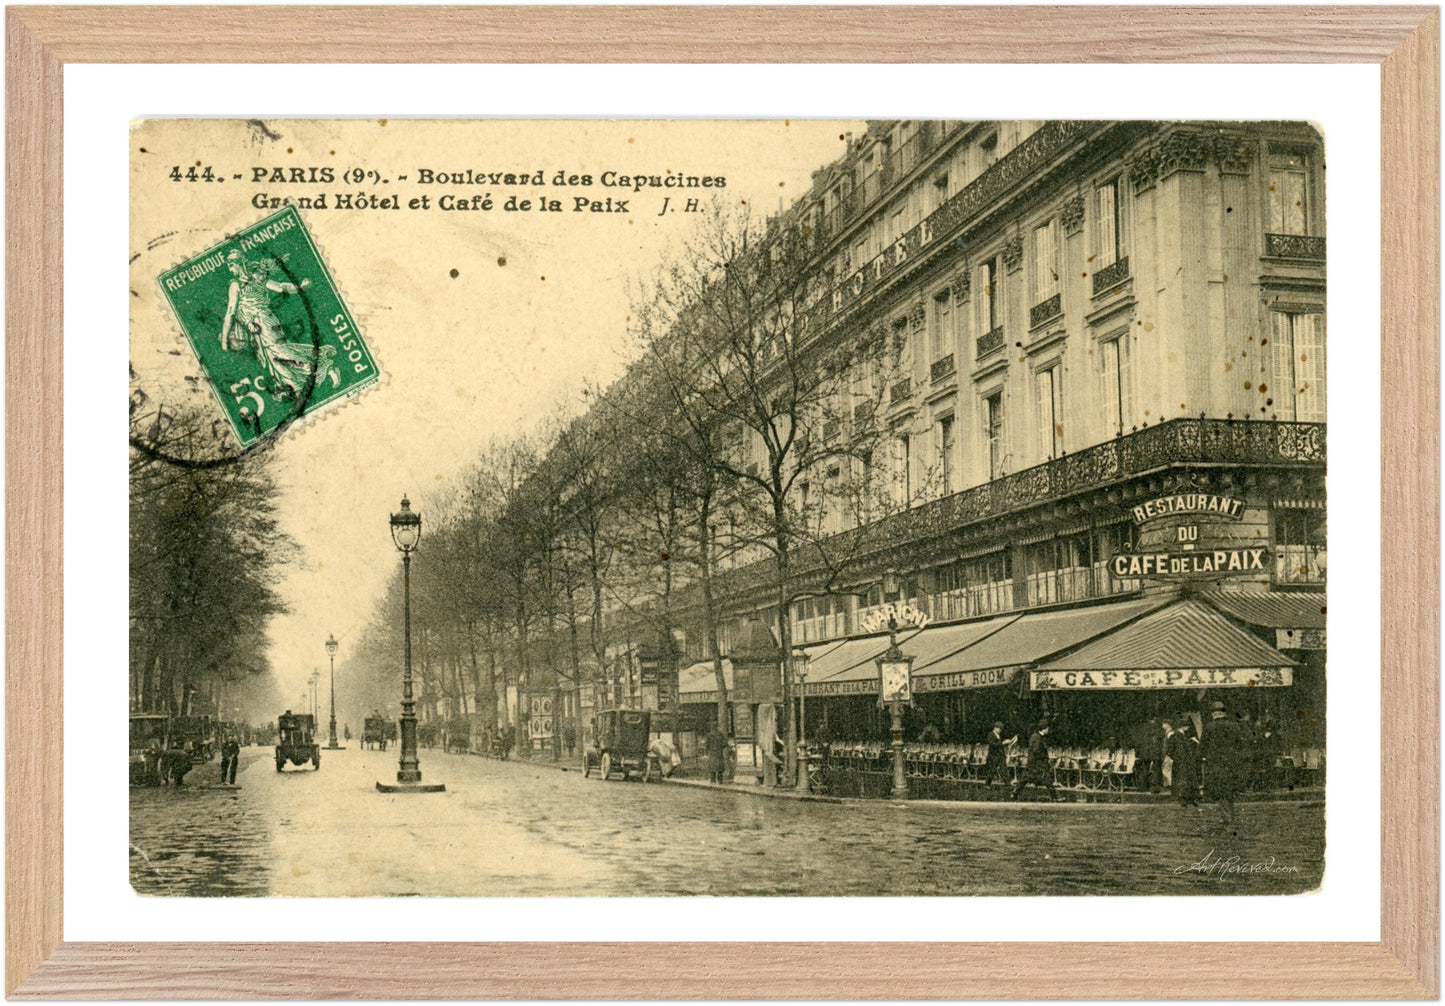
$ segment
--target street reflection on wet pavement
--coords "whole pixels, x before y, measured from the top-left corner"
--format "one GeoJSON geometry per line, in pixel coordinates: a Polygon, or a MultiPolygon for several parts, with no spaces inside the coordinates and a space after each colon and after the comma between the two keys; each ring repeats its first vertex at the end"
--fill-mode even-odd
{"type": "Polygon", "coordinates": [[[698,787],[584,779],[579,771],[422,750],[424,781],[446,783],[446,793],[393,795],[376,792],[374,783],[395,778],[396,751],[323,751],[322,767],[275,771],[268,749],[244,748],[238,790],[206,788],[220,774],[217,761],[194,768],[182,788],[131,790],[131,883],[141,894],[181,896],[881,895],[1288,894],[1316,889],[1323,874],[1324,810],[1320,803],[1241,804],[1237,828],[1225,830],[1212,807],[1086,805],[803,802],[698,787]]]}

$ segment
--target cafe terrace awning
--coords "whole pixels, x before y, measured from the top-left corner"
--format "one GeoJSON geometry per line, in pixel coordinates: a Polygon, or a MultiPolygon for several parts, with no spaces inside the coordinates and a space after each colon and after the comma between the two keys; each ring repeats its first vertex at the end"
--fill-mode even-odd
{"type": "Polygon", "coordinates": [[[1290,593],[1225,591],[1217,590],[1200,595],[1216,608],[1243,623],[1273,631],[1276,649],[1325,650],[1326,598],[1323,593],[1290,593]]]}
{"type": "Polygon", "coordinates": [[[1154,598],[1118,602],[1082,608],[1030,613],[1014,618],[973,645],[924,664],[914,663],[915,691],[945,690],[1006,682],[1019,670],[1096,637],[1162,606],[1168,601],[1154,598]]]}
{"type": "Polygon", "coordinates": [[[1326,628],[1325,595],[1321,593],[1280,593],[1266,592],[1212,591],[1202,596],[1213,606],[1234,618],[1251,625],[1275,629],[1322,629],[1326,628]]]}
{"type": "MultiPolygon", "coordinates": [[[[876,636],[823,646],[809,651],[807,678],[803,691],[806,697],[821,697],[852,694],[876,694],[878,690],[878,671],[876,661],[889,647],[888,636],[876,636]]],[[[1021,617],[1016,613],[980,622],[930,627],[920,631],[913,629],[900,630],[898,637],[899,645],[904,654],[914,657],[915,679],[924,665],[931,665],[976,643],[1021,617]]]]}
{"type": "Polygon", "coordinates": [[[1079,689],[1127,690],[1138,689],[1230,687],[1280,687],[1292,684],[1293,661],[1228,620],[1222,614],[1198,600],[1184,598],[1086,644],[1069,654],[1043,663],[1031,673],[1032,690],[1079,689]]]}

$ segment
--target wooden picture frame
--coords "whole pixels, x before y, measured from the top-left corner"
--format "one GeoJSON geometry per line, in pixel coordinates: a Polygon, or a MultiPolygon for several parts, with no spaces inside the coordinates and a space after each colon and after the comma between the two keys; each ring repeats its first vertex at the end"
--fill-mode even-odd
{"type": "Polygon", "coordinates": [[[1438,588],[1439,14],[1435,7],[1261,7],[710,7],[292,8],[280,19],[271,8],[224,7],[14,7],[7,9],[7,347],[6,992],[15,998],[852,998],[1436,998],[1439,994],[1438,588]],[[1382,89],[1382,354],[1391,380],[1382,446],[1382,893],[1380,942],[1131,944],[732,944],[720,954],[714,944],[509,943],[207,944],[205,954],[181,943],[66,943],[62,931],[62,365],[62,70],[68,63],[277,62],[838,62],[1379,63],[1382,89]]]}

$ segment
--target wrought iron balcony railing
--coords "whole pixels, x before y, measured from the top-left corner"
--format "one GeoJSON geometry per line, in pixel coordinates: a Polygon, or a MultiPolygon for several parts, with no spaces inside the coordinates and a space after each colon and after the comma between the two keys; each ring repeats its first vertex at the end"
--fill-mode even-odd
{"type": "Polygon", "coordinates": [[[1280,258],[1322,261],[1325,259],[1325,238],[1316,236],[1266,233],[1266,256],[1280,258]]]}
{"type": "Polygon", "coordinates": [[[935,383],[942,381],[951,376],[955,373],[955,365],[953,353],[932,362],[930,370],[931,381],[935,383]]]}
{"type": "Polygon", "coordinates": [[[911,395],[911,379],[905,378],[898,381],[891,386],[890,393],[890,404],[895,405],[908,400],[911,395]]]}
{"type": "MultiPolygon", "coordinates": [[[[910,542],[926,540],[967,525],[1120,482],[1174,464],[1196,463],[1322,467],[1326,464],[1326,424],[1208,419],[1176,419],[1095,445],[1077,452],[895,514],[831,538],[823,547],[830,553],[860,557],[882,548],[895,549],[910,542]]],[[[731,593],[764,585],[773,560],[764,560],[730,572],[721,588],[731,593]]],[[[800,555],[794,567],[795,574],[809,576],[807,559],[800,555]]]]}
{"type": "Polygon", "coordinates": [[[1056,293],[1049,298],[1034,305],[1030,310],[1030,328],[1036,328],[1054,319],[1062,314],[1060,293],[1056,293]]]}
{"type": "Polygon", "coordinates": [[[1113,263],[1100,269],[1093,274],[1093,295],[1097,296],[1117,286],[1130,276],[1128,256],[1124,256],[1119,258],[1113,263]]]}
{"type": "Polygon", "coordinates": [[[1004,343],[1003,326],[998,326],[976,340],[976,358],[981,360],[988,355],[1002,348],[1004,343]]]}

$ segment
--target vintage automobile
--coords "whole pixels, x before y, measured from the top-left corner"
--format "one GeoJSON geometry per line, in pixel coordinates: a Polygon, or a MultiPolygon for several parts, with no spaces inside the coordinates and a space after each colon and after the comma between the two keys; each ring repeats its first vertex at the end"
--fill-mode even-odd
{"type": "Polygon", "coordinates": [[[396,740],[398,731],[396,723],[379,716],[371,716],[364,719],[362,738],[362,749],[371,748],[385,751],[389,742],[396,740]]]}
{"type": "Polygon", "coordinates": [[[275,749],[276,772],[282,772],[287,762],[302,767],[308,760],[315,770],[320,770],[320,746],[315,737],[315,718],[308,714],[294,714],[288,710],[278,718],[278,739],[275,749]]]}
{"type": "Polygon", "coordinates": [[[596,738],[593,748],[584,753],[584,776],[590,776],[594,766],[603,780],[609,779],[613,773],[620,770],[625,781],[635,772],[648,782],[656,773],[655,765],[648,755],[651,730],[651,715],[649,711],[627,710],[611,710],[599,713],[596,738]]]}
{"type": "Polygon", "coordinates": [[[141,786],[182,785],[185,776],[193,766],[194,760],[189,752],[178,746],[173,732],[175,718],[166,713],[135,713],[130,716],[130,735],[129,780],[131,785],[141,786]]]}

